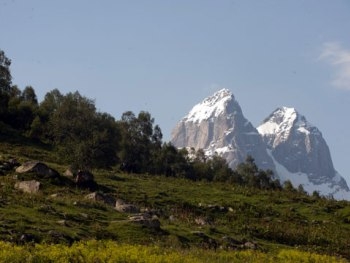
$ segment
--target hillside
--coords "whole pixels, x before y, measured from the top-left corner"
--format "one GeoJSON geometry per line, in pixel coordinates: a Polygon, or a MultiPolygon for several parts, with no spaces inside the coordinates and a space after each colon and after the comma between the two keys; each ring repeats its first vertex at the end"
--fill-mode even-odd
{"type": "Polygon", "coordinates": [[[331,200],[314,196],[309,196],[293,190],[263,190],[227,183],[199,181],[162,176],[127,174],[121,172],[116,168],[108,170],[92,170],[97,185],[92,189],[76,186],[73,178],[62,176],[69,165],[58,162],[50,148],[40,144],[27,144],[23,141],[0,143],[0,157],[1,163],[15,157],[20,164],[30,160],[39,160],[59,172],[60,177],[52,179],[40,177],[35,173],[19,174],[12,170],[4,172],[0,178],[1,186],[0,190],[1,240],[23,245],[29,243],[35,242],[72,244],[77,241],[94,239],[101,240],[114,240],[123,244],[155,245],[171,249],[181,250],[191,248],[226,251],[253,250],[274,254],[281,249],[297,248],[301,251],[308,251],[342,257],[350,259],[349,238],[350,232],[350,207],[348,202],[331,200]],[[39,192],[35,194],[24,193],[13,187],[19,180],[38,180],[41,184],[39,192]],[[130,205],[129,209],[116,211],[115,205],[107,200],[118,200],[119,204],[125,203],[130,205]],[[90,198],[86,196],[96,191],[100,194],[90,198]]]}

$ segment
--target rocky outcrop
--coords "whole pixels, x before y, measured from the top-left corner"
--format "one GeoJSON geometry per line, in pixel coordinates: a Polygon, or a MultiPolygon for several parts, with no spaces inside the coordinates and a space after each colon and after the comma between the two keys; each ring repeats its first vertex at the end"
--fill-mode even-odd
{"type": "Polygon", "coordinates": [[[192,147],[196,149],[204,149],[205,153],[210,156],[216,154],[218,154],[226,159],[231,168],[235,168],[239,163],[244,162],[247,156],[250,155],[255,159],[257,165],[263,169],[274,169],[274,163],[267,153],[265,145],[257,130],[253,126],[244,116],[238,103],[231,92],[227,88],[219,91],[212,96],[207,98],[193,108],[176,126],[173,130],[171,142],[177,147],[192,147]]]}

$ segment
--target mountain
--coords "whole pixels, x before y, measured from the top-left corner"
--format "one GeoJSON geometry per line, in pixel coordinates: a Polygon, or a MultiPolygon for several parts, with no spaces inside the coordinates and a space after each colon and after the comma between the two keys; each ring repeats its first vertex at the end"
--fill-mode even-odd
{"type": "Polygon", "coordinates": [[[274,164],[272,158],[268,155],[265,144],[257,130],[244,116],[240,107],[233,94],[228,89],[222,89],[193,107],[191,111],[179,122],[173,130],[171,142],[177,147],[192,147],[196,149],[203,149],[207,155],[212,155],[216,153],[225,158],[231,168],[234,168],[240,163],[245,161],[247,155],[251,155],[255,160],[257,165],[263,169],[270,169],[274,170],[274,164]]]}
{"type": "Polygon", "coordinates": [[[262,136],[268,148],[270,154],[274,161],[277,172],[282,181],[289,180],[297,187],[301,183],[307,192],[318,191],[324,195],[332,195],[336,198],[341,199],[349,199],[350,195],[349,189],[345,181],[334,168],[329,149],[327,144],[318,128],[308,122],[304,116],[299,113],[293,108],[282,107],[277,109],[267,118],[263,122],[257,129],[262,136]]]}
{"type": "Polygon", "coordinates": [[[230,167],[234,169],[238,164],[245,161],[247,155],[251,155],[259,168],[273,170],[282,183],[289,179],[296,188],[300,185],[309,193],[317,190],[321,195],[332,196],[337,199],[345,199],[350,200],[350,192],[347,183],[334,168],[329,149],[327,144],[323,137],[321,132],[293,108],[281,107],[274,111],[257,129],[245,118],[239,105],[233,94],[228,89],[222,89],[193,107],[191,111],[173,128],[171,142],[177,147],[191,147],[204,150],[207,156],[218,154],[226,159],[230,167]]]}

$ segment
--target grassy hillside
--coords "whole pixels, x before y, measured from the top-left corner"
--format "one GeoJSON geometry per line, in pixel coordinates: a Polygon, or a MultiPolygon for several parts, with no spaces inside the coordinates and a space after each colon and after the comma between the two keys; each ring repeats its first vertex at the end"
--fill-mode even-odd
{"type": "MultiPolygon", "coordinates": [[[[112,240],[125,245],[143,245],[161,247],[172,253],[188,253],[184,251],[202,250],[224,253],[232,251],[253,251],[275,257],[283,251],[292,249],[350,259],[350,202],[329,200],[286,191],[266,191],[223,183],[195,182],[183,179],[160,176],[125,174],[115,170],[93,170],[98,187],[97,191],[116,199],[121,199],[137,207],[141,212],[150,214],[154,220],[160,221],[160,227],[147,226],[130,221],[130,213],[117,212],[114,207],[103,202],[85,198],[92,190],[77,187],[71,178],[62,177],[54,180],[39,178],[35,174],[19,175],[13,170],[0,175],[0,237],[2,241],[25,245],[36,243],[59,243],[70,245],[77,241],[98,240],[112,240]],[[17,181],[36,178],[43,184],[38,194],[28,194],[14,188],[17,181]]],[[[59,163],[55,155],[44,145],[12,141],[0,144],[0,162],[15,157],[21,163],[30,160],[40,160],[56,170],[61,174],[67,169],[67,164],[59,163]]]]}

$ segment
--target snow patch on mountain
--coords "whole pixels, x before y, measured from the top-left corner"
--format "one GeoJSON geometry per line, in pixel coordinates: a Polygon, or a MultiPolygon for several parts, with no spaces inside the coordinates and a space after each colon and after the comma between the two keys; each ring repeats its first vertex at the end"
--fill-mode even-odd
{"type": "Polygon", "coordinates": [[[275,159],[270,150],[268,150],[268,153],[274,162],[276,171],[280,180],[281,184],[289,180],[295,188],[298,188],[300,184],[307,193],[311,194],[315,191],[324,196],[328,197],[332,197],[339,200],[350,200],[350,192],[342,188],[338,185],[342,179],[338,172],[331,182],[326,183],[316,184],[310,181],[308,174],[300,172],[293,173],[289,171],[275,159]]]}

